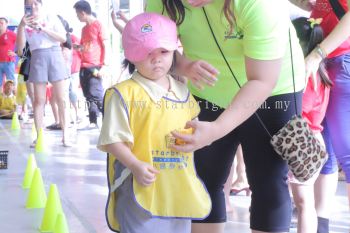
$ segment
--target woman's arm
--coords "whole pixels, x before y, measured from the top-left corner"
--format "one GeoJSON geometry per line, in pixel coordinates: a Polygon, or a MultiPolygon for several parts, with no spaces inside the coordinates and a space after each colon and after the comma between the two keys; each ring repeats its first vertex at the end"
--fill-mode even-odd
{"type": "Polygon", "coordinates": [[[112,21],[115,28],[122,34],[122,32],[124,28],[124,26],[122,26],[118,21],[118,17],[116,16],[120,16],[119,17],[125,24],[129,21],[123,12],[120,11],[116,13],[115,14],[114,10],[112,10],[111,15],[112,21]]]}
{"type": "Polygon", "coordinates": [[[245,62],[247,77],[248,81],[239,91],[227,109],[219,117],[216,121],[216,123],[220,128],[217,139],[227,134],[246,120],[256,111],[271,94],[275,86],[280,75],[280,71],[282,62],[282,59],[263,61],[246,57],[245,62]]]}
{"type": "Polygon", "coordinates": [[[50,29],[44,27],[40,27],[36,29],[39,30],[45,33],[52,38],[57,41],[61,43],[65,43],[66,42],[66,38],[65,35],[62,35],[59,33],[50,29]]]}
{"type": "MultiPolygon", "coordinates": [[[[347,12],[337,25],[332,31],[319,45],[325,56],[330,53],[332,52],[339,46],[347,39],[350,37],[350,12],[347,12]]],[[[315,81],[317,71],[320,63],[323,58],[321,56],[319,52],[315,49],[305,58],[306,73],[306,77],[308,77],[312,76],[315,81]]]]}
{"type": "Polygon", "coordinates": [[[267,61],[258,60],[246,57],[245,62],[247,77],[248,81],[241,88],[228,107],[215,121],[211,122],[192,121],[187,124],[185,128],[194,128],[194,135],[184,135],[174,132],[173,135],[178,138],[183,140],[187,143],[182,146],[173,146],[174,149],[187,152],[196,150],[205,146],[209,145],[214,141],[226,135],[250,117],[263,103],[271,94],[276,84],[280,74],[282,59],[279,59],[267,61]]]}
{"type": "Polygon", "coordinates": [[[288,0],[292,3],[302,9],[306,11],[311,11],[313,6],[315,5],[316,1],[317,0],[288,0]]]}
{"type": "Polygon", "coordinates": [[[26,17],[23,17],[19,25],[18,24],[16,40],[16,46],[17,50],[16,52],[18,56],[21,56],[24,48],[25,46],[26,41],[25,34],[24,29],[25,31],[25,25],[24,18],[26,17]]]}

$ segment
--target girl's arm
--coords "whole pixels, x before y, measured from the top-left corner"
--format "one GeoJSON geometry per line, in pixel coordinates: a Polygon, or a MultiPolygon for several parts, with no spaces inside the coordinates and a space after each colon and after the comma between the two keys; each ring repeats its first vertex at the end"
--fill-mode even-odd
{"type": "Polygon", "coordinates": [[[115,156],[117,159],[119,161],[132,172],[133,175],[136,180],[140,185],[147,186],[151,185],[156,179],[156,174],[160,173],[154,167],[147,163],[141,161],[136,158],[136,157],[131,151],[129,147],[126,143],[121,142],[119,143],[115,143],[106,145],[105,147],[107,152],[115,156]]]}
{"type": "Polygon", "coordinates": [[[183,140],[187,143],[182,146],[173,146],[174,149],[187,152],[196,150],[205,146],[209,145],[214,141],[224,136],[248,119],[271,94],[276,84],[280,74],[282,59],[271,60],[267,61],[258,60],[246,57],[245,62],[247,77],[248,81],[241,88],[228,107],[216,120],[212,122],[192,121],[187,123],[186,128],[194,127],[194,134],[190,135],[184,135],[174,132],[173,135],[178,138],[183,140]]]}

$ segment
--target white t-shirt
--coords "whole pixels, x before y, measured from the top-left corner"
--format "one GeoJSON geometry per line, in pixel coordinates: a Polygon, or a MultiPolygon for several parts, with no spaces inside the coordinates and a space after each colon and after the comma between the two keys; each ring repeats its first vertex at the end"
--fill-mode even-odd
{"type": "MultiPolygon", "coordinates": [[[[36,30],[26,26],[25,31],[25,35],[28,42],[30,46],[30,50],[33,51],[37,49],[52,48],[50,47],[60,46],[60,42],[56,40],[51,37],[46,33],[45,32],[36,30]]],[[[63,37],[65,37],[66,33],[66,32],[62,24],[57,15],[47,15],[39,19],[39,25],[48,29],[56,32],[62,36],[63,37]]]]}

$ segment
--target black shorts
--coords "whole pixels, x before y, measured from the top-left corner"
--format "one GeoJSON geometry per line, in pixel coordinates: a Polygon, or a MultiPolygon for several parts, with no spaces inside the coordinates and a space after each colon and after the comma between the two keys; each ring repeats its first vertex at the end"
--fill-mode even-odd
{"type": "MultiPolygon", "coordinates": [[[[204,182],[211,197],[212,203],[212,210],[209,216],[203,220],[192,222],[199,223],[221,223],[226,221],[225,198],[224,197],[223,188],[229,174],[236,150],[238,145],[242,145],[243,153],[248,181],[252,192],[252,196],[250,221],[250,225],[253,230],[272,232],[285,232],[289,231],[291,216],[291,203],[287,183],[287,176],[288,168],[286,163],[275,152],[270,144],[270,136],[264,128],[260,121],[261,120],[271,135],[277,132],[295,113],[294,93],[270,97],[266,101],[257,111],[259,118],[255,115],[252,116],[241,125],[224,137],[216,141],[210,145],[195,152],[195,163],[198,175],[204,182]]],[[[206,121],[214,121],[224,110],[216,108],[218,107],[202,99],[196,98],[200,105],[201,109],[199,120],[206,121]]],[[[301,102],[302,94],[300,91],[296,96],[298,112],[301,113],[301,102]]]]}

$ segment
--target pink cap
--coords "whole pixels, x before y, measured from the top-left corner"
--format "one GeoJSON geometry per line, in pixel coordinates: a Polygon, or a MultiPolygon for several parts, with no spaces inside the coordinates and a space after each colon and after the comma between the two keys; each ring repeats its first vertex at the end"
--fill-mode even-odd
{"type": "Polygon", "coordinates": [[[149,53],[158,48],[163,48],[170,51],[176,50],[178,48],[177,39],[177,32],[176,25],[173,21],[166,17],[155,13],[141,13],[133,18],[128,22],[123,30],[122,37],[122,43],[124,50],[125,57],[131,62],[138,62],[146,59],[149,53]]]}

